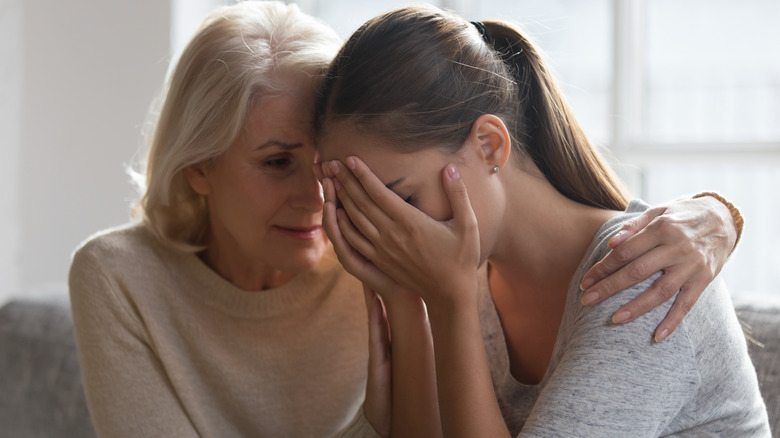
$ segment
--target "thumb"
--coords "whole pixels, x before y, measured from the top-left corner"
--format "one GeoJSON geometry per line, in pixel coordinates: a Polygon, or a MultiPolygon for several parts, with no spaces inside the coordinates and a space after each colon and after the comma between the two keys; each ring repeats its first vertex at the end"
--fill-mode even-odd
{"type": "Polygon", "coordinates": [[[461,178],[457,168],[454,164],[448,164],[445,168],[444,172],[443,185],[452,209],[452,220],[458,228],[465,229],[472,227],[476,227],[476,217],[471,205],[465,184],[461,178]]]}

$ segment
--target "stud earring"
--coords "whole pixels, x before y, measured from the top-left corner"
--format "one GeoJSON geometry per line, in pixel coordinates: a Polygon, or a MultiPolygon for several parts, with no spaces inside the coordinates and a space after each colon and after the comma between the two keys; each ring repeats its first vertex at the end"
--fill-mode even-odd
{"type": "Polygon", "coordinates": [[[494,173],[498,173],[500,170],[499,166],[495,165],[492,168],[492,172],[494,173]]]}

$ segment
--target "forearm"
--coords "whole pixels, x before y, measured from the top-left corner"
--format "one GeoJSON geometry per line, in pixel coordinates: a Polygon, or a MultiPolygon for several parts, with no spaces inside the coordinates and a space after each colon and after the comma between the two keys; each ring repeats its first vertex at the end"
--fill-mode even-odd
{"type": "Polygon", "coordinates": [[[423,302],[417,295],[410,294],[385,300],[392,344],[392,402],[391,437],[438,437],[442,436],[437,399],[433,344],[425,307],[423,302]]]}
{"type": "Polygon", "coordinates": [[[435,348],[436,369],[442,426],[446,437],[509,437],[509,433],[501,415],[493,388],[488,362],[482,338],[476,301],[473,306],[446,306],[429,309],[432,332],[435,348]]]}

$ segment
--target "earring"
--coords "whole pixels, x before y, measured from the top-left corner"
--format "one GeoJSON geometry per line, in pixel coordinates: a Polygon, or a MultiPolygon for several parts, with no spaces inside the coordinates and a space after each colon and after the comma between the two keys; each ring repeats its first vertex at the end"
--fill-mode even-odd
{"type": "Polygon", "coordinates": [[[498,173],[500,170],[499,166],[495,165],[492,168],[492,172],[494,173],[498,173]]]}

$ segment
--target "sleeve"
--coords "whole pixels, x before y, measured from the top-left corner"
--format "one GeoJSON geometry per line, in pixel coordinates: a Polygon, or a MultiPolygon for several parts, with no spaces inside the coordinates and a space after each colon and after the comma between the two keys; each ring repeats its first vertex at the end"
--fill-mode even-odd
{"type": "Polygon", "coordinates": [[[611,324],[612,311],[647,289],[660,274],[656,275],[616,295],[597,306],[579,307],[558,364],[551,374],[519,436],[524,437],[559,436],[577,436],[622,437],[629,433],[633,437],[658,436],[672,420],[692,395],[699,381],[694,356],[685,321],[670,338],[656,344],[652,338],[653,330],[669,310],[671,301],[624,325],[611,324]]]}
{"type": "Polygon", "coordinates": [[[93,248],[80,249],[74,256],[69,275],[69,286],[76,339],[89,410],[98,435],[113,438],[148,436],[185,437],[198,437],[197,433],[175,393],[158,357],[150,346],[149,337],[141,320],[109,274],[104,271],[103,257],[93,248]]]}
{"type": "Polygon", "coordinates": [[[370,424],[361,408],[353,420],[338,436],[340,438],[380,438],[380,436],[373,428],[370,424]]]}

